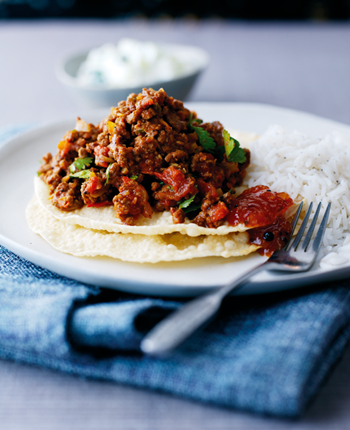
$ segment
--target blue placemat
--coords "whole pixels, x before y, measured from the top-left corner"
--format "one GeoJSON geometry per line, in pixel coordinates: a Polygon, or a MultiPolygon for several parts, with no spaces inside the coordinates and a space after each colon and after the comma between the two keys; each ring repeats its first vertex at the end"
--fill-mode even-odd
{"type": "MultiPolygon", "coordinates": [[[[57,275],[28,262],[0,246],[0,357],[38,365],[86,377],[104,379],[162,391],[224,406],[279,416],[300,416],[317,392],[321,384],[343,352],[350,336],[350,300],[349,281],[321,287],[317,290],[297,290],[282,294],[230,298],[226,300],[217,318],[205,329],[195,335],[173,355],[165,359],[155,359],[143,356],[139,351],[140,340],[157,321],[181,304],[181,300],[168,300],[129,295],[85,285],[57,275]]],[[[0,142],[22,129],[26,127],[10,127],[0,134],[0,142]]]]}

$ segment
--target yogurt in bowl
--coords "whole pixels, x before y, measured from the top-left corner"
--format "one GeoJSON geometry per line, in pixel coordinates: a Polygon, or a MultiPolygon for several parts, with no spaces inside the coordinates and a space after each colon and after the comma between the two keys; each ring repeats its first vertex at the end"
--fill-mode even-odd
{"type": "Polygon", "coordinates": [[[162,87],[175,98],[181,100],[185,99],[200,74],[208,65],[209,59],[207,52],[200,48],[188,45],[166,44],[156,43],[149,41],[140,41],[128,38],[123,38],[116,45],[109,43],[103,45],[78,54],[68,55],[56,63],[56,74],[58,78],[66,87],[79,104],[94,108],[115,106],[120,100],[125,99],[131,92],[140,93],[143,87],[152,87],[157,90],[162,87]]]}
{"type": "Polygon", "coordinates": [[[190,71],[191,65],[184,61],[172,52],[168,50],[164,46],[151,42],[144,42],[128,38],[122,38],[117,45],[109,43],[97,48],[92,49],[88,54],[85,61],[80,66],[77,73],[77,79],[82,85],[91,86],[104,86],[112,88],[120,88],[134,86],[148,86],[157,81],[167,81],[178,77],[190,71]]]}

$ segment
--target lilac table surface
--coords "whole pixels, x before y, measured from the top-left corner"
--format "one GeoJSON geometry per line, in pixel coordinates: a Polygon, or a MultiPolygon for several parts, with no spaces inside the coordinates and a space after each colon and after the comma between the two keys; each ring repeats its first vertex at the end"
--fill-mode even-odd
{"type": "MultiPolygon", "coordinates": [[[[83,108],[73,102],[55,77],[53,66],[58,57],[67,52],[116,41],[123,36],[156,41],[193,44],[207,49],[211,58],[210,65],[200,78],[189,96],[188,101],[257,102],[300,110],[350,124],[350,23],[251,23],[215,20],[201,21],[86,21],[64,21],[49,20],[45,21],[0,21],[0,127],[16,123],[48,121],[64,117],[76,117],[83,108]]],[[[348,350],[303,418],[292,422],[261,417],[193,402],[158,393],[97,381],[89,381],[50,371],[0,360],[0,428],[5,430],[98,429],[184,430],[191,429],[297,430],[350,429],[350,350],[348,350]]]]}

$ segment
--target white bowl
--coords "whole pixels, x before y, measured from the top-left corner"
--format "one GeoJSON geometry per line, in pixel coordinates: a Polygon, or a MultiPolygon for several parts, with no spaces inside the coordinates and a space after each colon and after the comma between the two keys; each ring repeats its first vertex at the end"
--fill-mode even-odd
{"type": "Polygon", "coordinates": [[[166,91],[168,95],[180,100],[185,100],[196,80],[201,73],[207,66],[209,62],[209,56],[205,50],[194,46],[170,44],[161,44],[164,47],[181,61],[190,66],[188,71],[175,79],[164,81],[157,81],[147,85],[135,87],[116,88],[100,87],[91,87],[81,84],[76,77],[80,65],[86,59],[89,49],[84,52],[66,55],[57,61],[55,68],[56,75],[59,80],[68,90],[73,98],[81,105],[88,108],[99,108],[116,106],[120,100],[125,100],[130,93],[140,93],[143,87],[151,87],[156,90],[162,88],[166,91]]]}

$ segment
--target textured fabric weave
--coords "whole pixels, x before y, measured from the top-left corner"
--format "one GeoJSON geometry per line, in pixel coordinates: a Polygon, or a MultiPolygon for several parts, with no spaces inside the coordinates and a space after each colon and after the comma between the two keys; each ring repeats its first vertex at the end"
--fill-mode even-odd
{"type": "MultiPolygon", "coordinates": [[[[298,290],[282,294],[230,298],[226,300],[217,318],[205,329],[197,333],[169,358],[155,359],[143,356],[139,351],[139,343],[146,332],[160,319],[181,304],[180,300],[168,300],[129,295],[85,285],[57,275],[26,261],[0,246],[0,357],[54,369],[86,377],[103,379],[166,392],[220,405],[279,416],[295,417],[301,415],[344,350],[350,335],[350,302],[349,281],[306,291],[298,290]]],[[[27,127],[10,127],[0,135],[0,143],[13,134],[27,127]]]]}

